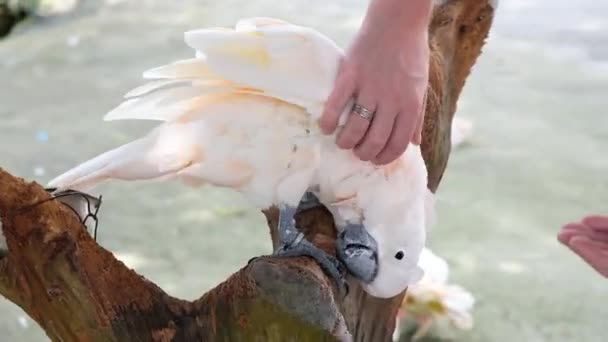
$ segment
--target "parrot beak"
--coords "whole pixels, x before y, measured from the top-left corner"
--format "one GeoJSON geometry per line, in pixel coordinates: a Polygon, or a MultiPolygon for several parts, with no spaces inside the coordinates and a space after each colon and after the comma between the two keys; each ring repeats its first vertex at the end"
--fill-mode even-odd
{"type": "Polygon", "coordinates": [[[356,278],[365,283],[370,283],[377,277],[378,269],[377,243],[362,225],[348,225],[338,237],[336,244],[338,257],[344,264],[350,273],[356,278]]]}

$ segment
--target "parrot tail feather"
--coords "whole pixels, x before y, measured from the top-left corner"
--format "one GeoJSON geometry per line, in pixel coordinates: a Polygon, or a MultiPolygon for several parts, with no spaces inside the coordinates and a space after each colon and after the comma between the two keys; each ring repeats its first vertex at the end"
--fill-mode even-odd
{"type": "Polygon", "coordinates": [[[167,148],[159,148],[163,145],[157,143],[158,135],[153,130],[152,134],[104,153],[77,166],[50,181],[48,187],[55,187],[59,191],[68,189],[82,191],[88,190],[108,179],[133,180],[149,180],[161,178],[171,178],[181,170],[203,159],[197,148],[186,148],[177,145],[167,148]]]}

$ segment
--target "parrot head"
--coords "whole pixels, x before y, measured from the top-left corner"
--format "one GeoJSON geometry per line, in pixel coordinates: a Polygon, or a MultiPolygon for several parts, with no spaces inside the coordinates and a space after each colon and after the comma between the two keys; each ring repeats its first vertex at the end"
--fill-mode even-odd
{"type": "Polygon", "coordinates": [[[411,234],[403,234],[403,233],[387,235],[387,229],[374,229],[370,227],[369,232],[378,245],[377,254],[377,271],[373,280],[369,282],[363,282],[362,285],[365,291],[374,297],[385,298],[390,298],[395,296],[402,292],[409,286],[418,283],[424,275],[424,271],[418,264],[419,259],[424,247],[426,236],[425,230],[411,231],[411,234]]]}
{"type": "MultiPolygon", "coordinates": [[[[420,281],[425,272],[419,265],[419,260],[423,252],[426,240],[426,226],[433,222],[433,195],[427,190],[425,176],[415,180],[417,184],[408,184],[396,186],[381,179],[385,176],[381,175],[375,178],[369,177],[363,180],[355,178],[359,191],[356,195],[332,203],[328,207],[334,217],[339,233],[336,243],[337,254],[351,275],[359,281],[366,292],[374,297],[387,298],[396,296],[408,287],[420,281]],[[395,192],[391,189],[398,189],[408,185],[411,191],[405,192],[395,192]]],[[[420,174],[425,175],[421,158],[420,163],[420,174]]],[[[410,172],[415,168],[412,163],[408,163],[410,172]]],[[[405,175],[408,179],[413,176],[405,175]]]]}
{"type": "MultiPolygon", "coordinates": [[[[390,298],[396,296],[410,286],[419,282],[423,277],[425,273],[419,265],[420,257],[423,252],[426,238],[426,231],[422,229],[404,229],[389,229],[383,224],[373,225],[368,220],[365,224],[347,225],[339,235],[336,244],[338,256],[344,263],[350,274],[354,276],[361,284],[365,292],[375,297],[382,298],[390,298]]],[[[404,228],[400,225],[395,224],[390,226],[404,228]]]]}

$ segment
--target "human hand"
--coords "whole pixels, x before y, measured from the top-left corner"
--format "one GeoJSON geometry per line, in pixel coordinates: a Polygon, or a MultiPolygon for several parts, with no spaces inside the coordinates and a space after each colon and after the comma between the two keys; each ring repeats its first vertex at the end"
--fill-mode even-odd
{"type": "Polygon", "coordinates": [[[603,276],[608,278],[608,216],[602,216],[597,215],[585,217],[581,222],[570,223],[562,227],[558,235],[558,240],[565,245],[578,255],[603,276]]]}
{"type": "MultiPolygon", "coordinates": [[[[343,129],[337,136],[337,145],[344,149],[354,149],[354,153],[362,160],[382,164],[390,163],[403,153],[410,142],[420,145],[424,111],[424,97],[427,89],[429,56],[428,39],[428,21],[407,22],[407,15],[412,15],[412,11],[405,13],[406,17],[394,13],[379,15],[385,11],[399,12],[397,9],[382,3],[375,8],[373,0],[368,15],[361,29],[343,58],[336,80],[335,87],[328,99],[319,124],[324,133],[331,134],[336,130],[340,115],[349,101],[354,98],[356,103],[375,114],[372,120],[366,119],[356,113],[351,113],[343,129]]],[[[412,3],[420,7],[420,3],[403,1],[396,5],[412,3]]],[[[419,18],[427,15],[422,8],[419,18]]],[[[430,4],[427,14],[430,18],[430,4]]]]}

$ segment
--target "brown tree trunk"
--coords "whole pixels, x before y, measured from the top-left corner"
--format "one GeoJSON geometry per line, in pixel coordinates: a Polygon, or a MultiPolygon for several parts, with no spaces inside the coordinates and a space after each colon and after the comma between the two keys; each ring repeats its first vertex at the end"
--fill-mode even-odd
{"type": "MultiPolygon", "coordinates": [[[[129,269],[90,237],[74,213],[57,201],[46,201],[50,195],[40,186],[14,177],[0,169],[0,293],[23,309],[41,326],[53,341],[334,341],[391,341],[397,311],[404,294],[391,299],[379,299],[368,296],[355,282],[349,280],[350,294],[342,299],[314,261],[307,258],[257,258],[197,300],[190,302],[171,297],[154,284],[129,269]]],[[[430,29],[430,45],[432,52],[431,73],[422,149],[429,173],[429,188],[435,192],[446,167],[450,150],[450,131],[457,100],[472,66],[479,55],[491,25],[494,11],[487,0],[443,0],[436,6],[430,29]]],[[[332,218],[326,210],[318,208],[301,213],[297,220],[309,239],[332,254],[335,232],[332,218]]],[[[276,243],[277,210],[269,210],[265,212],[272,236],[276,243]]]]}

